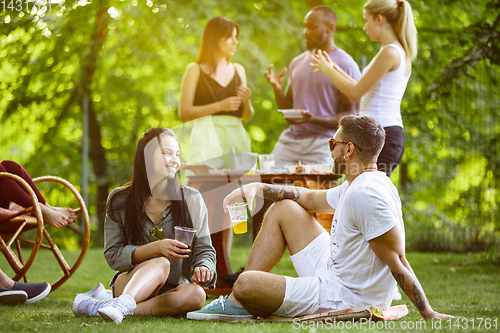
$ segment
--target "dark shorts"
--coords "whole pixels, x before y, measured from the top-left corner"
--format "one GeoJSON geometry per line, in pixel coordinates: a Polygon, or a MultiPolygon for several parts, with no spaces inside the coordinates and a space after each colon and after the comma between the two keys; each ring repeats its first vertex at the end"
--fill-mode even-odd
{"type": "Polygon", "coordinates": [[[386,132],[386,137],[385,144],[378,158],[377,164],[378,170],[384,172],[389,176],[391,175],[394,170],[401,162],[404,154],[405,140],[403,128],[396,126],[392,126],[388,127],[383,127],[386,132]]]}

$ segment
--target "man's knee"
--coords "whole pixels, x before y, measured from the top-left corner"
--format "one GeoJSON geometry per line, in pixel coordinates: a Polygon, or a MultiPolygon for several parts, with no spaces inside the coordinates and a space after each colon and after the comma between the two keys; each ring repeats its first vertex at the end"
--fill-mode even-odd
{"type": "Polygon", "coordinates": [[[233,293],[235,297],[240,303],[244,303],[248,299],[257,292],[259,287],[257,279],[256,272],[252,271],[246,271],[241,274],[238,278],[233,287],[233,293]]]}
{"type": "Polygon", "coordinates": [[[285,199],[287,200],[278,201],[273,204],[265,215],[264,220],[265,223],[274,222],[279,223],[283,228],[284,224],[299,222],[302,223],[307,219],[311,219],[311,215],[299,204],[293,200],[285,199]]]}
{"type": "Polygon", "coordinates": [[[276,217],[284,216],[290,214],[294,214],[292,215],[303,213],[307,213],[307,211],[300,205],[295,201],[287,199],[279,201],[278,201],[272,204],[268,211],[265,215],[272,215],[273,217],[278,216],[276,217]]]}

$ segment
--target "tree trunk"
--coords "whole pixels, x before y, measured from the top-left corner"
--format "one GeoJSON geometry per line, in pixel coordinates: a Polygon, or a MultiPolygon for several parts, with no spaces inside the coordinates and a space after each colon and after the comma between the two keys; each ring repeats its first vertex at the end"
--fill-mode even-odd
{"type": "Polygon", "coordinates": [[[103,245],[103,238],[104,230],[101,218],[105,211],[105,207],[108,194],[108,191],[110,184],[108,172],[108,166],[105,154],[105,150],[101,144],[101,128],[96,116],[95,110],[92,106],[92,103],[89,103],[89,127],[90,149],[89,156],[92,163],[95,176],[95,180],[97,187],[96,203],[98,223],[98,233],[97,237],[93,237],[94,244],[98,246],[103,245]]]}
{"type": "Polygon", "coordinates": [[[92,102],[91,93],[91,85],[96,68],[98,57],[98,52],[102,47],[106,37],[108,20],[107,9],[109,7],[106,0],[97,2],[97,7],[95,25],[92,35],[88,51],[80,60],[81,66],[81,75],[79,103],[83,111],[83,105],[85,98],[88,98],[89,114],[89,128],[90,150],[89,155],[95,176],[97,188],[96,204],[98,221],[98,233],[97,237],[93,237],[94,244],[99,246],[103,244],[103,225],[100,219],[104,213],[109,186],[109,178],[105,150],[101,143],[102,138],[100,125],[98,121],[95,108],[92,102]]]}
{"type": "Polygon", "coordinates": [[[401,188],[405,193],[409,193],[411,186],[411,181],[408,176],[408,165],[406,162],[402,161],[399,167],[400,169],[400,174],[401,188]]]}

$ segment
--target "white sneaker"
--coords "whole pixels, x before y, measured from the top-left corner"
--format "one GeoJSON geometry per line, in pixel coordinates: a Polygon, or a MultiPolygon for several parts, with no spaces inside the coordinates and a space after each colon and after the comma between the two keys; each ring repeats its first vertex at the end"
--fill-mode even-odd
{"type": "Polygon", "coordinates": [[[111,303],[114,299],[107,299],[99,300],[85,294],[80,294],[75,297],[72,307],[73,313],[77,316],[99,316],[98,310],[103,307],[111,303]]]}
{"type": "Polygon", "coordinates": [[[127,315],[132,315],[133,311],[136,307],[136,303],[134,299],[130,296],[126,294],[123,294],[117,298],[112,299],[110,304],[104,307],[99,309],[98,312],[103,319],[107,321],[113,321],[118,324],[122,322],[123,318],[127,315]]]}
{"type": "Polygon", "coordinates": [[[82,294],[95,298],[93,299],[112,299],[113,295],[111,290],[107,290],[102,283],[99,283],[96,287],[89,291],[82,294]]]}

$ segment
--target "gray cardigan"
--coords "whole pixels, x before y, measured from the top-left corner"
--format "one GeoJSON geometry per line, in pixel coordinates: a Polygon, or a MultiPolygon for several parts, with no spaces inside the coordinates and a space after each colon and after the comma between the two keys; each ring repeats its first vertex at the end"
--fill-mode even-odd
{"type": "MultiPolygon", "coordinates": [[[[202,197],[197,189],[182,185],[190,219],[189,223],[197,230],[188,259],[177,259],[167,258],[170,262],[170,273],[167,280],[168,284],[175,286],[186,283],[192,283],[191,279],[195,267],[204,266],[214,272],[213,278],[209,281],[200,284],[213,290],[216,280],[216,254],[211,242],[210,233],[208,225],[208,212],[202,197]]],[[[115,270],[119,273],[129,271],[135,267],[132,261],[132,254],[138,246],[129,243],[126,237],[124,225],[125,221],[125,206],[114,212],[114,216],[118,221],[111,219],[110,214],[106,214],[104,225],[104,256],[109,266],[115,270]]],[[[169,206],[165,210],[158,225],[163,228],[165,238],[174,239],[172,228],[172,220],[169,206]]],[[[151,230],[155,225],[144,211],[146,222],[147,243],[155,241],[151,234],[151,230]]],[[[113,200],[113,205],[122,205],[125,199],[125,195],[120,195],[113,200]]],[[[110,199],[122,188],[116,188],[108,195],[108,205],[110,199]]]]}

